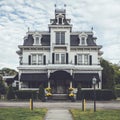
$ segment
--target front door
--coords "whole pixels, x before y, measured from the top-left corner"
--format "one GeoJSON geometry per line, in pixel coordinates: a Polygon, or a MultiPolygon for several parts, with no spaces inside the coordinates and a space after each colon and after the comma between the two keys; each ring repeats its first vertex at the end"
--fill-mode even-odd
{"type": "Polygon", "coordinates": [[[57,71],[53,73],[52,73],[50,77],[50,82],[52,90],[52,93],[55,94],[67,94],[68,93],[68,89],[70,85],[70,80],[71,82],[72,76],[70,74],[65,71],[57,71]]]}

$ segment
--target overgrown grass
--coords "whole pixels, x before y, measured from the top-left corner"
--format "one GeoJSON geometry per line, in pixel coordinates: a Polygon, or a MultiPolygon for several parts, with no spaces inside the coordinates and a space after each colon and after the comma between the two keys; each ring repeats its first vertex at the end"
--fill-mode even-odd
{"type": "Polygon", "coordinates": [[[76,109],[72,109],[71,112],[74,118],[74,120],[120,120],[120,110],[96,110],[98,111],[94,113],[93,110],[88,110],[84,112],[80,110],[76,109]]]}
{"type": "Polygon", "coordinates": [[[27,108],[0,108],[0,120],[43,120],[44,117],[47,111],[47,109],[35,109],[32,111],[31,111],[27,108]]]}

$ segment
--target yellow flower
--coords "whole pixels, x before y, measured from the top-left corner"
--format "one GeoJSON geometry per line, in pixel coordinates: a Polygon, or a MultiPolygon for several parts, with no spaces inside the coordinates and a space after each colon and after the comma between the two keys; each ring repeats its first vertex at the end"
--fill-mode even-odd
{"type": "Polygon", "coordinates": [[[73,97],[74,95],[75,94],[71,93],[70,92],[69,97],[73,97]]]}
{"type": "Polygon", "coordinates": [[[46,96],[48,97],[53,95],[51,93],[47,93],[46,96]]]}
{"type": "Polygon", "coordinates": [[[47,91],[51,91],[51,88],[49,87],[44,89],[47,91]]]}

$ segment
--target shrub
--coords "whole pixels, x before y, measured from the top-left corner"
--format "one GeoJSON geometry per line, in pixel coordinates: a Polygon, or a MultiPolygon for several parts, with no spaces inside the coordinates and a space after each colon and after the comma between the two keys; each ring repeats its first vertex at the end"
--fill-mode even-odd
{"type": "Polygon", "coordinates": [[[116,88],[116,93],[117,97],[120,97],[120,88],[116,88]]]}
{"type": "Polygon", "coordinates": [[[8,88],[7,94],[7,98],[8,100],[13,99],[15,99],[15,93],[13,88],[11,84],[8,88]]]}
{"type": "Polygon", "coordinates": [[[16,91],[16,95],[18,99],[28,99],[32,98],[33,99],[37,99],[37,91],[25,90],[19,90],[21,91],[16,91]]]}
{"type": "Polygon", "coordinates": [[[45,91],[43,85],[40,85],[39,90],[39,94],[38,95],[39,99],[43,101],[44,103],[45,99],[45,91]]]}
{"type": "MultiPolygon", "coordinates": [[[[113,91],[111,90],[105,89],[101,89],[103,90],[96,90],[96,100],[108,100],[115,99],[115,96],[113,91]]],[[[85,99],[90,100],[94,100],[94,90],[82,90],[78,93],[77,94],[77,98],[78,100],[85,99]]]]}

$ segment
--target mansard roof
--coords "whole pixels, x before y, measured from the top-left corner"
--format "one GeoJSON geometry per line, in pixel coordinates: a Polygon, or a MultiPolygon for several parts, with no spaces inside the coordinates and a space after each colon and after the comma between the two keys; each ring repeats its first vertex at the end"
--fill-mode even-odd
{"type": "MultiPolygon", "coordinates": [[[[78,32],[77,34],[71,33],[70,38],[70,45],[73,46],[78,46],[79,44],[79,40],[80,40],[78,32]]],[[[28,35],[24,41],[23,46],[31,46],[35,43],[34,42],[33,34],[28,34],[28,35]]],[[[43,34],[41,40],[41,44],[44,46],[50,46],[50,34],[43,34]]],[[[93,37],[93,35],[92,34],[88,34],[87,39],[87,45],[90,46],[97,46],[94,40],[97,38],[93,37]]]]}
{"type": "MultiPolygon", "coordinates": [[[[28,35],[24,41],[23,45],[26,46],[32,46],[34,43],[34,39],[32,34],[28,34],[28,35]]],[[[45,46],[50,46],[50,35],[49,35],[45,34],[47,35],[42,35],[41,42],[42,45],[45,46]]]]}
{"type": "MultiPolygon", "coordinates": [[[[79,45],[79,39],[80,41],[79,35],[71,35],[70,38],[70,44],[71,46],[75,46],[79,45]]],[[[94,37],[92,35],[88,35],[87,40],[87,45],[90,46],[96,46],[96,43],[94,41],[94,37]]]]}

